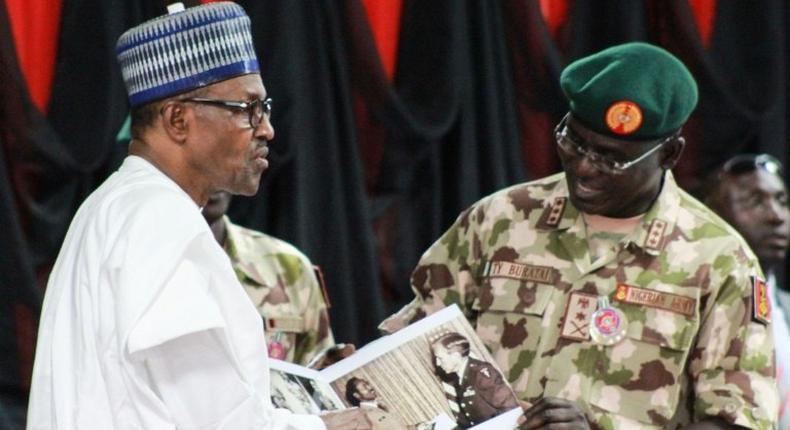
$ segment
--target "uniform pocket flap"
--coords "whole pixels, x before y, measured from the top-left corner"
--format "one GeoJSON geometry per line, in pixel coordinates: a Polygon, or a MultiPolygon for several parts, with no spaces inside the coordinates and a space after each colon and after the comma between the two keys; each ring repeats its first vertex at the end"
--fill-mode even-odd
{"type": "Polygon", "coordinates": [[[660,285],[653,289],[639,288],[620,284],[613,298],[616,306],[623,311],[628,321],[627,336],[633,339],[671,349],[679,351],[685,351],[689,349],[694,339],[698,324],[698,299],[688,294],[694,289],[667,285],[660,285]]]}
{"type": "Polygon", "coordinates": [[[542,315],[546,308],[554,288],[553,286],[529,282],[518,281],[510,279],[495,278],[488,280],[481,290],[480,296],[473,302],[472,308],[479,312],[493,311],[498,312],[508,312],[537,315],[542,315]]]}

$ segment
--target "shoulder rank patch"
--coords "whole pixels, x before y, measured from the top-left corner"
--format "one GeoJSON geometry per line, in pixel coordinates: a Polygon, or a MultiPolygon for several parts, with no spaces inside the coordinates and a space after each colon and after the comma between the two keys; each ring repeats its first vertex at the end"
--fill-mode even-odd
{"type": "Polygon", "coordinates": [[[654,219],[651,224],[649,228],[646,240],[644,246],[648,249],[654,251],[659,251],[661,246],[666,227],[667,227],[667,222],[660,219],[654,219]]]}
{"type": "Polygon", "coordinates": [[[548,216],[546,220],[546,224],[550,226],[557,226],[559,223],[564,211],[567,199],[564,197],[556,197],[552,203],[548,216]]]}
{"type": "Polygon", "coordinates": [[[566,207],[567,197],[554,197],[544,209],[539,218],[536,224],[536,227],[542,229],[552,229],[558,227],[562,219],[566,207]]]}
{"type": "Polygon", "coordinates": [[[753,303],[753,320],[766,325],[771,322],[771,305],[768,293],[768,285],[764,280],[756,276],[751,276],[753,291],[753,295],[752,299],[753,303]]]}
{"type": "Polygon", "coordinates": [[[695,298],[654,290],[641,288],[621,283],[618,285],[614,295],[614,300],[625,303],[634,304],[657,308],[689,316],[695,315],[697,301],[695,298]]]}

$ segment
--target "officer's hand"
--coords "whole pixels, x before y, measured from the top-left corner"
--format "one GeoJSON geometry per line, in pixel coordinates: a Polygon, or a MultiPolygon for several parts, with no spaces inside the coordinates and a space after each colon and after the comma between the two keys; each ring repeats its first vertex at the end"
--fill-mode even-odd
{"type": "MultiPolygon", "coordinates": [[[[544,397],[537,401],[533,406],[526,409],[523,416],[519,421],[520,429],[528,430],[537,429],[579,429],[586,430],[590,428],[585,415],[575,402],[553,397],[544,397]]],[[[522,407],[529,405],[522,402],[522,407]]]]}
{"type": "Polygon", "coordinates": [[[331,412],[320,415],[320,417],[328,430],[372,430],[372,426],[365,413],[361,408],[350,408],[334,412],[331,412]]]}
{"type": "Polygon", "coordinates": [[[309,362],[308,367],[318,370],[321,370],[333,364],[338,362],[354,353],[356,349],[353,344],[340,343],[324,350],[309,362]]]}

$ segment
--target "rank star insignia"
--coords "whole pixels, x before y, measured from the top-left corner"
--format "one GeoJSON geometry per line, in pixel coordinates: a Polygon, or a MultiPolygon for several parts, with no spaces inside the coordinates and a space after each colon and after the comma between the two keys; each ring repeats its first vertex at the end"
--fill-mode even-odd
{"type": "Polygon", "coordinates": [[[626,135],[634,133],[641,127],[643,120],[643,116],[641,108],[635,103],[630,101],[617,101],[610,106],[607,111],[605,117],[605,122],[608,128],[613,132],[620,135],[626,135]]]}

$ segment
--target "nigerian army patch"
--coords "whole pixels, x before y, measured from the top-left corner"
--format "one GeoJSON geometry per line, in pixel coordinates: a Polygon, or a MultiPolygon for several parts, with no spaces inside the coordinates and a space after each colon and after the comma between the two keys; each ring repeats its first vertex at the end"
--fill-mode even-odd
{"type": "Polygon", "coordinates": [[[764,279],[756,276],[751,276],[753,293],[752,297],[753,307],[753,320],[767,325],[771,322],[771,305],[768,293],[768,286],[764,279]]]}

